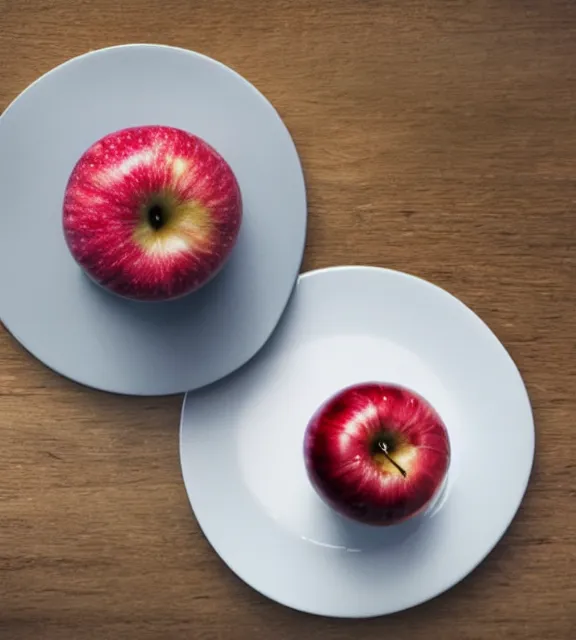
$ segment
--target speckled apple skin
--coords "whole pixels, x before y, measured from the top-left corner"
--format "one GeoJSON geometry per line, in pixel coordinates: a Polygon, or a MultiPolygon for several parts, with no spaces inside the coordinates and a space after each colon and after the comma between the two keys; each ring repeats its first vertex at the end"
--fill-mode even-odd
{"type": "Polygon", "coordinates": [[[438,493],[445,479],[450,459],[450,446],[447,430],[439,415],[425,399],[410,390],[396,385],[375,383],[363,383],[346,388],[330,398],[320,407],[309,422],[305,437],[305,461],[310,480],[322,498],[337,511],[355,520],[374,525],[387,525],[399,523],[422,512],[438,493]],[[395,437],[397,445],[391,456],[406,470],[406,478],[382,455],[374,452],[373,443],[383,433],[395,437]]]}
{"type": "Polygon", "coordinates": [[[196,290],[213,277],[224,265],[237,240],[242,218],[242,200],[239,185],[228,163],[205,141],[183,130],[162,126],[144,126],[121,130],[106,136],[91,146],[75,165],[66,188],[63,207],[63,223],[65,239],[74,258],[93,280],[119,295],[134,299],[155,301],[176,298],[196,290]],[[153,232],[146,222],[145,209],[154,199],[167,203],[174,213],[170,223],[160,232],[153,232]]]}

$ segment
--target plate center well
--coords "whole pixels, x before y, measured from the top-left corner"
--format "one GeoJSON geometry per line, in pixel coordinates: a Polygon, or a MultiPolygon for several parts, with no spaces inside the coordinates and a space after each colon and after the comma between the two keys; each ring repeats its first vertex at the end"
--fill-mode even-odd
{"type": "Polygon", "coordinates": [[[257,369],[257,378],[250,384],[251,394],[242,400],[236,433],[239,464],[242,477],[252,495],[278,524],[300,538],[325,547],[350,551],[364,551],[385,544],[401,543],[441,509],[442,504],[448,499],[452,482],[457,474],[460,445],[460,424],[457,405],[433,370],[413,352],[394,342],[377,337],[345,334],[311,340],[285,350],[282,359],[270,359],[266,365],[257,369]],[[424,516],[399,526],[383,529],[352,523],[334,513],[316,494],[307,477],[303,455],[303,439],[308,420],[324,400],[341,388],[363,381],[393,382],[415,390],[432,403],[444,420],[449,432],[452,450],[452,461],[447,486],[437,502],[424,516]]]}

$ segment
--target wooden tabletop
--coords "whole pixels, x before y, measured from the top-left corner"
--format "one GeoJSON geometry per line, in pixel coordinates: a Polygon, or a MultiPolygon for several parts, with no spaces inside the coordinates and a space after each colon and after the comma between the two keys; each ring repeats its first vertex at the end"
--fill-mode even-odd
{"type": "Polygon", "coordinates": [[[321,619],[283,608],[251,590],[224,566],[201,534],[190,509],[178,469],[178,427],[181,398],[145,399],[112,396],[83,388],[52,373],[25,352],[7,332],[0,330],[0,639],[7,640],[159,639],[367,639],[424,640],[529,639],[564,640],[576,637],[576,8],[574,1],[484,0],[312,0],[0,0],[0,109],[41,74],[69,58],[95,48],[127,42],[162,42],[201,51],[235,68],[271,98],[293,135],[305,168],[309,193],[309,234],[303,270],[339,264],[379,265],[412,272],[447,288],[483,317],[505,344],[522,371],[533,402],[537,426],[537,460],[524,504],[503,540],[480,567],[451,591],[420,607],[382,619],[355,621],[321,619]]]}

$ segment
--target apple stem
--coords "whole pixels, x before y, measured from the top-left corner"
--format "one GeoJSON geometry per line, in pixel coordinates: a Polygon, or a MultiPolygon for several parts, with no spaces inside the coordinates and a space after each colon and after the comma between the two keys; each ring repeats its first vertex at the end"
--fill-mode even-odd
{"type": "Polygon", "coordinates": [[[382,441],[378,441],[378,445],[380,449],[387,459],[396,467],[403,477],[406,477],[407,475],[406,471],[396,462],[392,459],[388,452],[388,445],[382,441]]]}

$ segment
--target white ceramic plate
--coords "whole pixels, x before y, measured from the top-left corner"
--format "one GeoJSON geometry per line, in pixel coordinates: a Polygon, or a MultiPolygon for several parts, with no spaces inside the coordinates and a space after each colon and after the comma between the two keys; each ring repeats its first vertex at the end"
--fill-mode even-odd
{"type": "Polygon", "coordinates": [[[304,247],[307,210],[303,174],[293,141],[274,108],[251,84],[222,64],[187,50],[154,45],[129,45],[96,51],[72,60],[47,73],[24,91],[0,117],[0,318],[23,346],[52,369],[80,383],[112,392],[143,395],[169,394],[197,388],[225,376],[246,362],[263,346],[282,314],[298,274],[304,247]],[[237,176],[242,191],[245,213],[239,241],[227,266],[206,288],[182,300],[163,304],[131,302],[109,294],[90,283],[70,257],[62,234],[61,213],[64,190],[71,170],[84,150],[103,135],[122,128],[157,123],[181,128],[202,136],[226,158],[237,176]]]}
{"type": "Polygon", "coordinates": [[[292,300],[278,329],[261,353],[238,374],[186,397],[181,421],[181,459],[183,475],[192,508],[207,538],[228,566],[250,585],[270,598],[296,609],[327,616],[366,617],[387,614],[419,604],[443,592],[471,572],[503,535],[521,502],[531,470],[534,448],[534,427],[529,400],[517,368],[497,338],[477,316],[450,294],[420,279],[394,271],[365,267],[340,267],[301,275],[292,300]],[[308,419],[325,398],[348,384],[373,380],[397,382],[423,394],[445,419],[452,446],[452,460],[444,495],[426,515],[394,527],[378,528],[352,523],[335,514],[320,500],[307,480],[302,451],[304,432],[308,419]]]}

